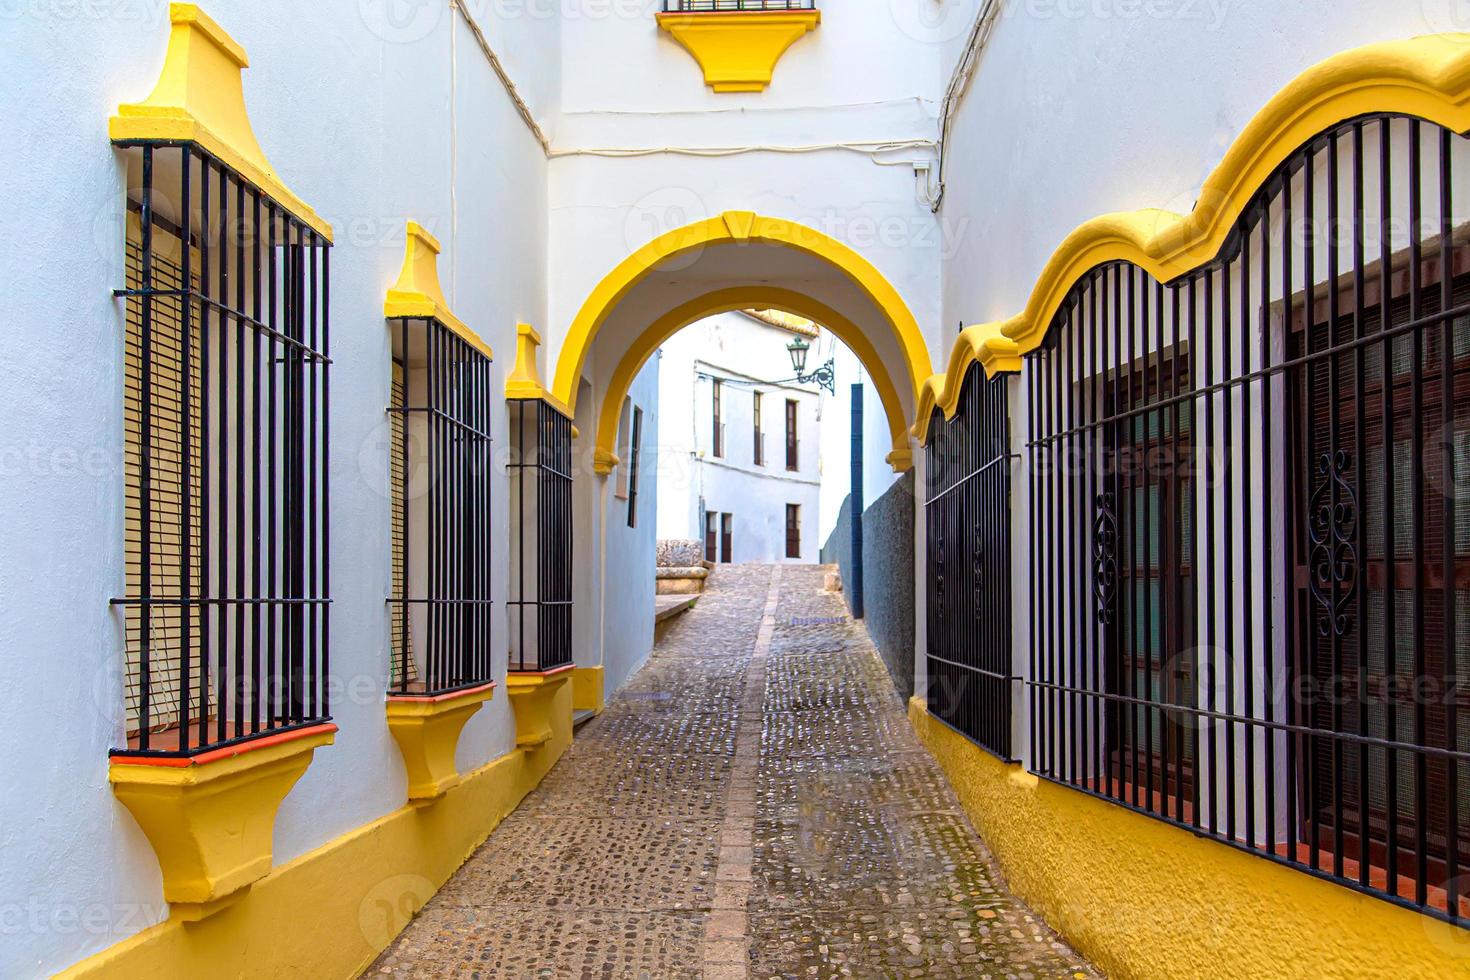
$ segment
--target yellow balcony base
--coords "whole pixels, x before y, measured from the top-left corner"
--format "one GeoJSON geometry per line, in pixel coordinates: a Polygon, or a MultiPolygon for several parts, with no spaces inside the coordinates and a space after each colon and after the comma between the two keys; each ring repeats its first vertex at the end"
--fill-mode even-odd
{"type": "Polygon", "coordinates": [[[702,69],[706,83],[717,93],[761,92],[770,84],[776,64],[789,47],[820,24],[820,12],[815,10],[800,11],[758,11],[707,13],[662,13],[658,15],[659,26],[690,52],[702,69]]]}
{"type": "Polygon", "coordinates": [[[506,688],[515,714],[518,747],[528,749],[564,746],[570,742],[572,723],[572,687],[573,667],[569,665],[552,671],[535,673],[509,673],[506,688]]]}
{"type": "Polygon", "coordinates": [[[401,751],[408,777],[408,801],[427,802],[440,798],[449,789],[459,784],[460,776],[456,764],[456,749],[464,725],[493,695],[494,684],[486,684],[475,688],[432,697],[390,696],[386,707],[388,726],[401,751]]]}
{"type": "Polygon", "coordinates": [[[572,679],[572,706],[574,711],[590,711],[600,714],[605,707],[605,668],[601,666],[594,667],[578,667],[574,669],[572,679]]]}
{"type": "Polygon", "coordinates": [[[119,800],[129,809],[154,848],[162,870],[165,900],[174,906],[173,913],[183,920],[198,920],[227,905],[271,870],[274,819],[281,802],[310,764],[315,748],[333,743],[336,726],[327,724],[265,737],[190,758],[114,756],[108,777],[119,800]]]}

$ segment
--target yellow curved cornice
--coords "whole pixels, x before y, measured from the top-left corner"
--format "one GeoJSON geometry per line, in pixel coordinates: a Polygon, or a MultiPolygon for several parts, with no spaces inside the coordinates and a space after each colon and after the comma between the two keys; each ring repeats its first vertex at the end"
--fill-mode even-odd
{"type": "Polygon", "coordinates": [[[933,372],[928,348],[915,319],[894,286],[871,263],[852,248],[815,229],[793,221],[741,211],[732,211],[664,233],[632,253],[598,283],[581,307],[568,330],[558,358],[553,388],[556,398],[572,405],[584,362],[599,329],[620,301],[663,261],[715,244],[755,242],[793,248],[822,260],[846,275],[884,316],[902,354],[915,400],[923,381],[933,372]]]}
{"type": "Polygon", "coordinates": [[[404,258],[398,279],[385,295],[384,318],[419,318],[436,320],[493,361],[493,350],[478,334],[452,313],[444,296],[437,271],[437,258],[442,248],[436,238],[415,221],[407,221],[404,258]]]}
{"type": "Polygon", "coordinates": [[[152,93],[141,103],[120,105],[109,123],[109,137],[115,142],[190,141],[200,145],[330,242],[332,227],[287,187],[271,167],[252,130],[243,96],[242,71],[249,65],[246,53],[217,23],[192,3],[170,4],[171,29],[164,65],[152,93]]]}
{"type": "Polygon", "coordinates": [[[1021,356],[1038,347],[1066,296],[1081,277],[1099,265],[1120,260],[1136,264],[1160,282],[1168,282],[1215,259],[1248,202],[1290,155],[1315,136],[1346,120],[1375,112],[1416,116],[1461,133],[1470,128],[1470,34],[1444,34],[1373,44],[1344,52],[1307,69],[1273,97],[1249,122],[1203,185],[1194,209],[1186,216],[1156,209],[1108,214],[1087,221],[1066,237],[1047,262],[1022,312],[1006,320],[971,326],[960,332],[944,374],[932,376],[922,384],[913,431],[923,444],[936,406],[949,418],[955,413],[964,374],[972,363],[981,362],[988,374],[1019,370],[1021,356]]]}

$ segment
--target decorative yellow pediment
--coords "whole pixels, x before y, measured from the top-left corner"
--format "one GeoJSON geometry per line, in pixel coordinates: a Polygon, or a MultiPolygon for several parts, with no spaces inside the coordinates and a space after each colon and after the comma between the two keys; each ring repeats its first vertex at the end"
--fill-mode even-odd
{"type": "Polygon", "coordinates": [[[807,33],[816,29],[822,18],[818,10],[795,10],[791,11],[748,11],[685,13],[662,13],[658,15],[659,26],[689,51],[703,70],[705,81],[716,93],[761,92],[770,84],[776,64],[788,48],[807,33]]]}
{"type": "Polygon", "coordinates": [[[517,351],[515,364],[506,382],[506,398],[510,400],[542,400],[569,419],[573,417],[570,408],[559,399],[552,395],[541,380],[538,364],[538,351],[543,339],[531,324],[519,323],[517,327],[517,351]]]}
{"type": "Polygon", "coordinates": [[[387,292],[384,304],[384,318],[420,318],[437,320],[489,358],[494,359],[491,347],[450,310],[441,286],[437,269],[437,259],[442,249],[437,239],[418,223],[409,220],[406,227],[404,260],[397,281],[387,292]]]}
{"type": "Polygon", "coordinates": [[[217,23],[192,3],[170,4],[171,29],[163,69],[151,94],[141,103],[120,105],[109,123],[109,137],[115,142],[190,141],[200,145],[330,242],[332,227],[284,184],[269,163],[252,130],[243,96],[242,71],[249,65],[246,53],[217,23]]]}

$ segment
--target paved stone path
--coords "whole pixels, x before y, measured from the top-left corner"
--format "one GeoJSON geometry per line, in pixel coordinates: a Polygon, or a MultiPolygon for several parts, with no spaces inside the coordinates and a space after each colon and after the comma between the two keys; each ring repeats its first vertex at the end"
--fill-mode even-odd
{"type": "Polygon", "coordinates": [[[936,765],[917,741],[864,628],[847,617],[840,596],[823,592],[820,566],[720,566],[696,607],[676,621],[649,661],[597,719],[582,728],[566,757],[438,894],[369,971],[369,975],[426,977],[651,978],[1094,977],[1092,970],[1008,892],[936,765]]]}

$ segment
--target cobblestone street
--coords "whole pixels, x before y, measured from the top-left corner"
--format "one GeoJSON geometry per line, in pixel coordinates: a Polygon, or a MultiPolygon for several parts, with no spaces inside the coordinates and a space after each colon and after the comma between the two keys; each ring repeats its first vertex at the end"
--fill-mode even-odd
{"type": "Polygon", "coordinates": [[[676,621],[646,666],[577,737],[570,752],[426,907],[368,973],[399,976],[632,978],[923,977],[1092,977],[1093,971],[1007,891],[939,770],[911,733],[905,712],[862,626],[848,618],[840,595],[824,593],[821,566],[720,566],[695,608],[676,621]]]}

